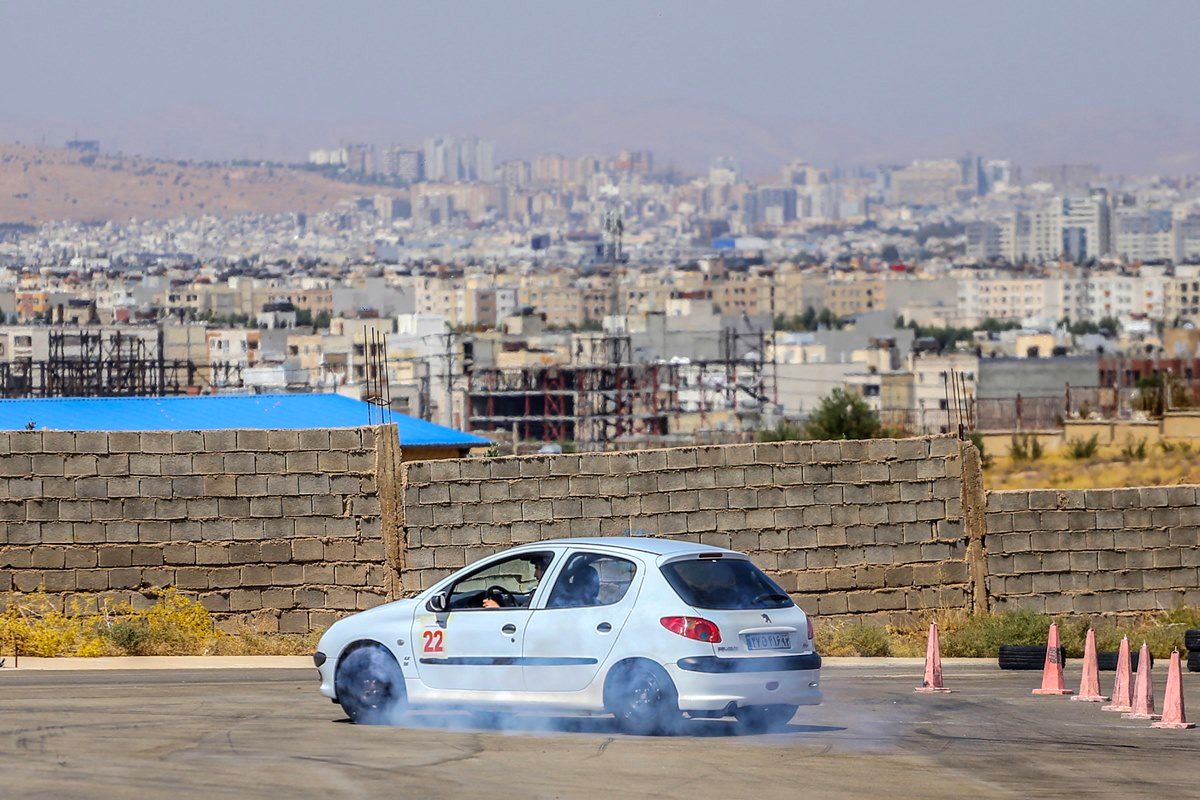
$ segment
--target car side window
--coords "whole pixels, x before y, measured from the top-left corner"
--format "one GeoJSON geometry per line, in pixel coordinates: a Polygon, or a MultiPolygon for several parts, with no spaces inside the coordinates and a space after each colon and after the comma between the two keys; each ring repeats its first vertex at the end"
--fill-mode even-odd
{"type": "Polygon", "coordinates": [[[605,606],[620,602],[628,591],[636,574],[636,565],[631,561],[606,554],[590,553],[576,553],[569,557],[556,582],[547,604],[547,608],[575,608],[605,606]]]}
{"type": "Polygon", "coordinates": [[[528,607],[545,571],[553,559],[553,553],[548,551],[523,554],[492,563],[456,582],[449,590],[448,609],[484,609],[528,607]]]}

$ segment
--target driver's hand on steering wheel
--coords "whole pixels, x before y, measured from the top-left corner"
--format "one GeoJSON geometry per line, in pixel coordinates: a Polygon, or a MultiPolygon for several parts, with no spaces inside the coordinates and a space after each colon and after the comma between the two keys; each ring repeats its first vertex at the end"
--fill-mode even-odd
{"type": "Polygon", "coordinates": [[[485,598],[482,603],[482,608],[493,609],[497,609],[501,607],[497,601],[491,598],[485,598]]]}

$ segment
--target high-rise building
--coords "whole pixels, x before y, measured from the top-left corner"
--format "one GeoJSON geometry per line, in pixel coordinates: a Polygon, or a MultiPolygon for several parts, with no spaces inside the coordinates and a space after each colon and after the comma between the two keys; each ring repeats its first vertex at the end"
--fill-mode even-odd
{"type": "Polygon", "coordinates": [[[713,158],[709,170],[709,183],[718,186],[728,186],[738,183],[740,179],[740,171],[738,163],[733,157],[727,156],[713,158]]]}
{"type": "Polygon", "coordinates": [[[1116,254],[1128,262],[1139,262],[1168,260],[1173,258],[1175,249],[1172,215],[1170,209],[1149,209],[1133,207],[1125,207],[1114,211],[1114,241],[1116,254]]]}
{"type": "Polygon", "coordinates": [[[1110,212],[1107,192],[1101,189],[1092,191],[1086,196],[1072,196],[1064,198],[1062,216],[1063,253],[1071,260],[1080,263],[1105,256],[1111,251],[1110,228],[1110,212]]]}
{"type": "Polygon", "coordinates": [[[346,145],[344,149],[346,154],[345,163],[345,169],[349,172],[359,174],[367,174],[375,172],[375,154],[373,145],[359,143],[346,145]]]}
{"type": "Polygon", "coordinates": [[[396,177],[403,181],[410,183],[419,182],[423,177],[423,155],[421,151],[416,149],[394,145],[383,150],[382,169],[384,174],[396,177]]]}
{"type": "Polygon", "coordinates": [[[744,201],[744,222],[751,227],[758,226],[779,227],[796,219],[797,205],[797,190],[791,186],[782,187],[763,187],[747,194],[744,201]]]}
{"type": "Polygon", "coordinates": [[[967,223],[965,232],[967,240],[965,254],[968,260],[980,262],[998,258],[1003,255],[1001,229],[1001,225],[989,220],[967,223]]]}
{"type": "Polygon", "coordinates": [[[491,182],[495,180],[494,152],[494,142],[471,137],[461,139],[439,136],[426,139],[424,146],[426,179],[435,182],[491,182]]]}
{"type": "Polygon", "coordinates": [[[1019,169],[1015,168],[1009,160],[985,160],[983,164],[984,192],[989,193],[1003,191],[1013,187],[1019,182],[1019,169]]]}
{"type": "Polygon", "coordinates": [[[433,182],[450,182],[458,180],[458,142],[450,137],[428,137],[424,143],[424,167],[426,180],[433,182]]]}
{"type": "Polygon", "coordinates": [[[572,180],[572,162],[564,156],[557,154],[542,154],[535,158],[532,167],[532,180],[534,184],[544,186],[561,186],[572,180]]]}
{"type": "Polygon", "coordinates": [[[621,150],[613,160],[613,170],[648,175],[653,171],[653,157],[651,151],[647,150],[632,151],[628,150],[621,150]]]}
{"type": "Polygon", "coordinates": [[[1174,221],[1174,249],[1173,258],[1178,263],[1191,263],[1200,262],[1200,214],[1192,214],[1174,221]]]}

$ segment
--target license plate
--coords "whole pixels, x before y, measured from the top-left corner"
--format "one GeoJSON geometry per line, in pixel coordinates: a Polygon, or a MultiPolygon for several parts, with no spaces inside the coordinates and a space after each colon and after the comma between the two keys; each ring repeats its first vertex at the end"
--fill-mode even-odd
{"type": "Polygon", "coordinates": [[[747,646],[749,650],[791,650],[791,639],[789,633],[764,633],[762,634],[747,634],[745,638],[747,646]]]}

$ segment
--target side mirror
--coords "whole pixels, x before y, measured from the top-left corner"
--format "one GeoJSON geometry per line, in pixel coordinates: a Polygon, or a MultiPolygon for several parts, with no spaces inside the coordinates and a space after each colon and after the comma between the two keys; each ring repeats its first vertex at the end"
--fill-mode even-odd
{"type": "Polygon", "coordinates": [[[438,592],[430,597],[426,605],[427,610],[437,613],[441,613],[448,610],[448,595],[444,592],[438,592]]]}

